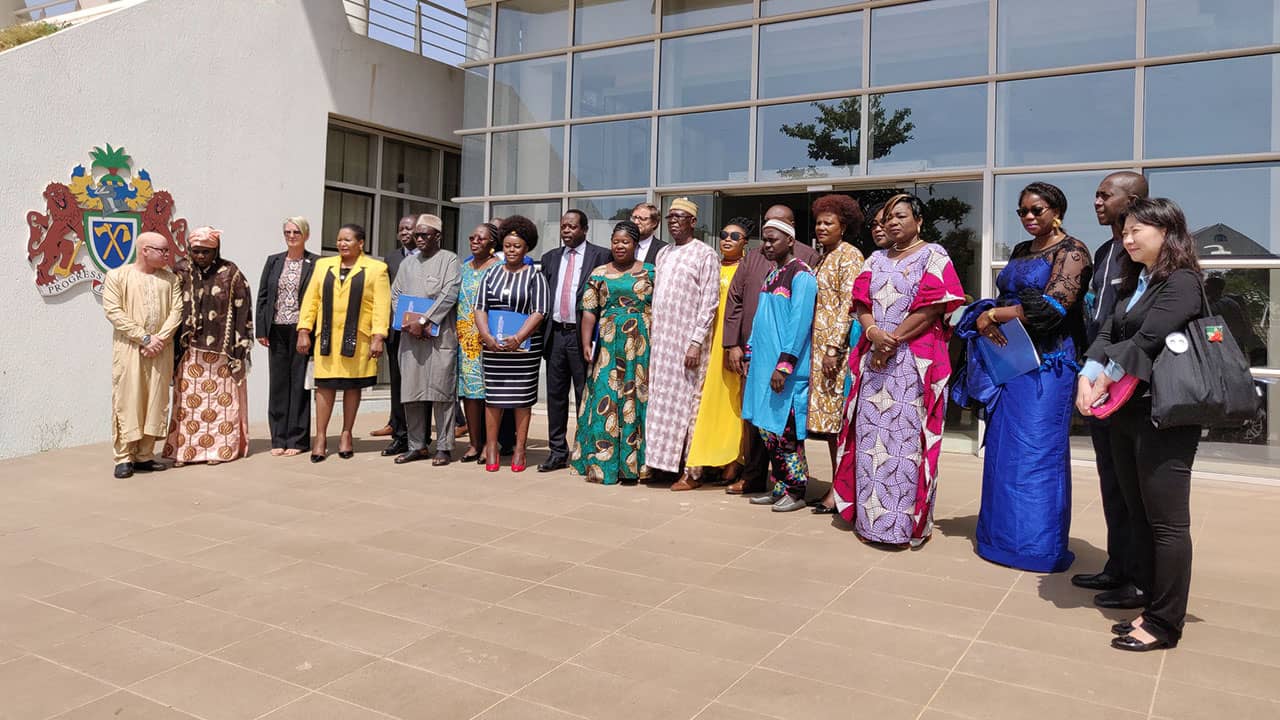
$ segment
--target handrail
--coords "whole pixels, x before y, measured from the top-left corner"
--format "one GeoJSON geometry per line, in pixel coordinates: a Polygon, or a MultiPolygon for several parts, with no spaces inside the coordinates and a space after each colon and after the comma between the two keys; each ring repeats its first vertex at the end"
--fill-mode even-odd
{"type": "Polygon", "coordinates": [[[35,20],[47,20],[53,17],[57,17],[87,10],[94,10],[118,1],[119,0],[94,0],[86,6],[85,0],[49,0],[42,3],[16,9],[12,13],[17,22],[27,22],[35,20]],[[74,2],[73,6],[64,11],[53,13],[47,11],[74,2]],[[38,12],[41,17],[35,17],[38,12]]]}
{"type": "Polygon", "coordinates": [[[353,30],[373,39],[449,64],[458,65],[468,60],[472,45],[469,41],[474,36],[476,40],[482,36],[468,28],[466,15],[430,0],[344,0],[345,11],[353,30]],[[406,49],[401,41],[413,44],[406,49]],[[454,19],[460,20],[463,24],[454,24],[454,19]],[[371,29],[381,31],[372,34],[371,29]]]}

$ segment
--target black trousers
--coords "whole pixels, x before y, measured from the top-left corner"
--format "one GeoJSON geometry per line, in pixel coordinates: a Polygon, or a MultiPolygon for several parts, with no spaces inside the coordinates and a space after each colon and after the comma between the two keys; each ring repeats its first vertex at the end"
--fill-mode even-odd
{"type": "Polygon", "coordinates": [[[549,348],[547,358],[547,393],[549,444],[549,460],[568,460],[569,448],[566,441],[570,386],[573,390],[575,401],[574,407],[575,411],[580,407],[586,380],[586,366],[583,356],[577,326],[552,322],[549,340],[549,348]]]}
{"type": "Polygon", "coordinates": [[[764,442],[756,428],[748,422],[743,422],[743,433],[742,468],[740,477],[744,480],[744,493],[761,492],[773,486],[770,475],[770,457],[764,442]]]}
{"type": "Polygon", "coordinates": [[[1112,455],[1111,428],[1106,421],[1090,420],[1089,425],[1099,480],[1102,505],[1107,531],[1106,547],[1108,558],[1103,571],[1108,575],[1126,580],[1132,578],[1130,545],[1132,532],[1127,506],[1120,488],[1112,455]]]}
{"type": "Polygon", "coordinates": [[[386,341],[384,355],[388,360],[391,390],[391,405],[388,423],[393,429],[392,437],[393,441],[407,443],[407,426],[405,413],[401,400],[401,375],[398,354],[398,349],[400,341],[400,332],[391,330],[386,341]]]}
{"type": "Polygon", "coordinates": [[[1186,614],[1191,579],[1192,545],[1190,530],[1190,496],[1191,470],[1201,434],[1199,425],[1158,430],[1150,423],[1151,398],[1134,398],[1112,417],[1111,432],[1112,455],[1120,489],[1123,494],[1131,523],[1132,579],[1149,597],[1150,603],[1143,615],[1143,627],[1154,636],[1176,645],[1181,636],[1186,614]]]}
{"type": "Polygon", "coordinates": [[[268,362],[269,383],[268,416],[272,448],[307,450],[310,446],[311,422],[311,392],[305,389],[305,376],[309,356],[296,352],[297,334],[296,325],[272,324],[269,331],[268,362]]]}

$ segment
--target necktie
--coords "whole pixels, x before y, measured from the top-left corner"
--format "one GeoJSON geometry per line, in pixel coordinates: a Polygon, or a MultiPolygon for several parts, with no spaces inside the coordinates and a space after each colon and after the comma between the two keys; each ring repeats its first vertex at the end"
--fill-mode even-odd
{"type": "Polygon", "coordinates": [[[568,258],[563,281],[561,287],[559,302],[559,313],[562,322],[567,323],[573,316],[571,310],[571,288],[575,270],[575,265],[576,249],[568,249],[567,254],[568,258]]]}

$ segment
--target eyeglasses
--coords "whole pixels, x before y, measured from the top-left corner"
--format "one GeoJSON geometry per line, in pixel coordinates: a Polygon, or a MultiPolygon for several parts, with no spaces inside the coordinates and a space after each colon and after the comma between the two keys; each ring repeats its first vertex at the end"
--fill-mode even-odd
{"type": "Polygon", "coordinates": [[[158,253],[162,255],[167,255],[171,254],[171,249],[166,247],[163,248],[154,246],[143,246],[143,249],[153,251],[158,253]]]}
{"type": "Polygon", "coordinates": [[[736,242],[741,240],[745,237],[744,233],[736,231],[731,232],[721,231],[719,235],[720,240],[731,239],[736,242]]]}
{"type": "Polygon", "coordinates": [[[300,235],[304,234],[299,230],[283,230],[283,234],[287,236],[300,235]]]}
{"type": "Polygon", "coordinates": [[[665,218],[670,221],[671,220],[679,221],[688,219],[692,219],[693,216],[685,213],[668,213],[665,218]]]}
{"type": "Polygon", "coordinates": [[[1039,218],[1038,217],[1048,210],[1048,207],[1039,206],[1031,208],[1018,208],[1014,211],[1018,217],[1025,217],[1029,215],[1039,218]]]}
{"type": "Polygon", "coordinates": [[[645,215],[634,214],[629,218],[632,222],[637,224],[645,222],[649,222],[655,219],[651,216],[645,215]]]}
{"type": "Polygon", "coordinates": [[[439,231],[432,230],[424,232],[415,232],[412,234],[415,239],[428,239],[435,236],[440,234],[439,231]]]}

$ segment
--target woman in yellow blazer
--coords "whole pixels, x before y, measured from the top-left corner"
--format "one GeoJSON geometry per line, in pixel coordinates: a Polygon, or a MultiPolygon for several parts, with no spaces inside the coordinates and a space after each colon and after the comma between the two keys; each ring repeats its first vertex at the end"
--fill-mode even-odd
{"type": "Polygon", "coordinates": [[[384,262],[363,255],[365,232],[360,225],[346,224],[339,229],[336,242],[339,256],[322,258],[317,261],[299,310],[297,352],[309,354],[314,346],[317,432],[312,445],[311,461],[317,463],[326,459],[327,433],[337,390],[343,390],[343,425],[339,442],[339,456],[346,460],[353,456],[352,428],[358,411],[362,389],[376,384],[377,358],[383,354],[391,314],[388,269],[384,262]]]}

